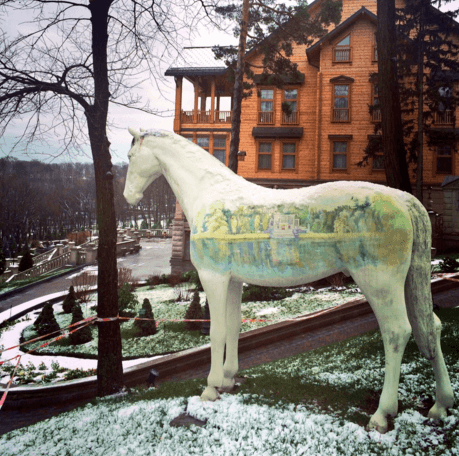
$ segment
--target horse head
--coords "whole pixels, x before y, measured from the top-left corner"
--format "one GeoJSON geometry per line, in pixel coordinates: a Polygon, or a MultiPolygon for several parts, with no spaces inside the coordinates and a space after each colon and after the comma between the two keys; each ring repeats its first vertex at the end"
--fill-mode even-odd
{"type": "Polygon", "coordinates": [[[154,180],[160,176],[162,172],[160,163],[156,157],[152,148],[143,144],[144,140],[147,136],[167,136],[161,132],[143,131],[139,132],[129,127],[129,131],[133,137],[132,145],[128,154],[129,160],[129,164],[124,193],[123,194],[126,200],[133,205],[137,204],[141,199],[145,190],[154,180]]]}

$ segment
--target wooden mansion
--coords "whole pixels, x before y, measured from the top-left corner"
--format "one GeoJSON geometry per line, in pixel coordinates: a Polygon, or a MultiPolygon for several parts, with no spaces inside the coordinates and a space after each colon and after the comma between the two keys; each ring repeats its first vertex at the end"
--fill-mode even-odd
{"type": "MultiPolygon", "coordinates": [[[[375,110],[370,114],[369,105],[373,105],[378,96],[376,80],[370,76],[378,71],[375,33],[377,27],[376,0],[343,0],[341,22],[311,46],[295,45],[292,58],[302,75],[300,82],[290,83],[287,79],[283,88],[261,84],[255,75],[255,86],[252,96],[243,100],[238,165],[238,174],[257,184],[274,188],[295,188],[339,180],[361,180],[384,184],[385,176],[381,156],[376,155],[364,168],[356,165],[364,157],[364,150],[375,131],[375,123],[380,122],[380,112],[375,110]]],[[[231,104],[232,86],[227,77],[228,70],[223,62],[215,59],[211,47],[184,48],[179,60],[166,71],[166,76],[174,77],[176,85],[174,131],[201,146],[224,163],[228,164],[231,124],[231,104]],[[184,109],[182,104],[187,95],[193,109],[184,109]]],[[[427,208],[441,214],[442,225],[442,241],[450,244],[459,241],[459,165],[453,146],[441,140],[444,133],[459,133],[454,113],[447,110],[435,114],[436,144],[424,148],[424,187],[423,202],[427,208]]],[[[190,231],[182,211],[177,204],[173,233],[172,272],[189,269],[189,249],[190,231]]],[[[260,64],[262,57],[255,48],[247,57],[255,64],[260,64]]],[[[312,15],[322,0],[317,0],[309,5],[312,15]]]]}

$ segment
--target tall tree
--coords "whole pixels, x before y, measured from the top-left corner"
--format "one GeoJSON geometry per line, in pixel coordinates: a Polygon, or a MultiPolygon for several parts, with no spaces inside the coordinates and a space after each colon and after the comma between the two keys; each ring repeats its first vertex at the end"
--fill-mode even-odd
{"type": "Polygon", "coordinates": [[[25,117],[29,119],[19,143],[30,143],[59,133],[65,143],[65,150],[80,149],[88,137],[93,159],[97,201],[96,208],[99,233],[98,316],[114,320],[99,324],[98,395],[107,395],[123,387],[120,329],[116,319],[118,312],[116,252],[116,222],[114,200],[113,170],[107,129],[108,109],[111,102],[153,113],[134,92],[141,79],[139,69],[146,68],[156,75],[160,74],[154,65],[158,58],[156,52],[158,45],[165,54],[175,47],[185,20],[197,21],[198,10],[207,8],[207,4],[188,0],[144,2],[124,0],[61,0],[25,0],[21,3],[10,0],[0,0],[1,13],[14,15],[20,13],[30,18],[27,32],[12,39],[4,33],[0,42],[0,135],[4,135],[11,125],[25,117]]]}
{"type": "Polygon", "coordinates": [[[232,98],[232,115],[231,138],[229,157],[229,168],[237,173],[239,143],[241,118],[241,104],[244,97],[251,94],[252,82],[255,68],[246,58],[247,54],[246,49],[250,52],[256,49],[263,54],[262,67],[264,81],[281,87],[287,77],[292,81],[299,80],[297,65],[289,60],[293,53],[293,44],[311,44],[315,38],[321,36],[332,23],[336,24],[340,22],[342,1],[338,0],[323,0],[319,11],[313,15],[309,12],[308,6],[303,0],[297,0],[297,4],[293,6],[279,3],[275,0],[243,0],[241,4],[232,3],[223,7],[217,7],[216,11],[226,19],[236,21],[235,35],[239,36],[239,44],[237,48],[229,46],[213,48],[217,58],[224,59],[234,74],[234,86],[232,98]],[[242,81],[245,74],[246,82],[242,81]]]}
{"type": "MultiPolygon", "coordinates": [[[[457,11],[446,13],[441,12],[434,6],[440,6],[445,1],[435,0],[408,0],[403,8],[397,11],[397,29],[401,37],[410,37],[403,39],[399,39],[398,62],[402,104],[405,111],[408,115],[415,118],[415,123],[406,122],[405,131],[411,161],[416,163],[416,196],[422,201],[424,158],[424,145],[427,138],[427,146],[432,145],[430,132],[439,120],[446,121],[440,117],[454,112],[457,102],[458,95],[453,83],[451,76],[459,73],[459,47],[454,40],[453,33],[457,34],[459,26],[452,18],[457,15],[457,11]]],[[[442,141],[447,140],[444,135],[442,141]]]]}
{"type": "Polygon", "coordinates": [[[382,124],[382,146],[386,179],[387,184],[392,187],[409,192],[412,191],[409,177],[403,133],[401,104],[397,77],[396,22],[395,0],[377,0],[377,14],[378,18],[377,35],[378,61],[378,87],[382,124]]]}

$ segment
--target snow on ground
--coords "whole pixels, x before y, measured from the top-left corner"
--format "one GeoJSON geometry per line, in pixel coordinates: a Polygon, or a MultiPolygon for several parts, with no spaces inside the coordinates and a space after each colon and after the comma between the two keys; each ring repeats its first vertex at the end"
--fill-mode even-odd
{"type": "MultiPolygon", "coordinates": [[[[442,436],[432,431],[432,427],[418,412],[408,411],[402,413],[395,420],[395,429],[382,436],[375,431],[367,432],[356,424],[336,417],[331,414],[314,413],[301,406],[290,404],[276,408],[247,402],[248,395],[223,395],[221,400],[216,402],[201,402],[199,397],[181,398],[132,402],[118,398],[99,401],[98,405],[87,404],[84,408],[63,414],[25,429],[14,431],[0,437],[2,456],[55,455],[90,456],[94,455],[129,456],[155,455],[159,456],[218,455],[280,456],[295,455],[321,456],[348,455],[372,455],[376,454],[395,455],[411,454],[416,455],[431,454],[454,455],[459,454],[457,448],[448,448],[442,436]],[[172,420],[185,412],[189,415],[206,422],[205,426],[175,427],[170,424],[172,420]]],[[[444,428],[454,429],[458,417],[454,415],[445,420],[444,428]]]]}

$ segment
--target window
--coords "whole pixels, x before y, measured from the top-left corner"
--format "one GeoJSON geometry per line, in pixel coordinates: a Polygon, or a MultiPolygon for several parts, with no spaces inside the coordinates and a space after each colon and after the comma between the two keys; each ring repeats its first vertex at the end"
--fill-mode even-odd
{"type": "Polygon", "coordinates": [[[271,170],[272,164],[272,152],[273,142],[260,142],[258,145],[258,170],[271,170]]]}
{"type": "Polygon", "coordinates": [[[331,140],[331,146],[330,171],[348,171],[350,140],[352,139],[352,135],[329,135],[329,139],[331,140]]]}
{"type": "Polygon", "coordinates": [[[258,92],[260,92],[260,102],[258,118],[258,123],[263,124],[274,124],[274,89],[262,89],[258,92]]]}
{"type": "Polygon", "coordinates": [[[297,144],[293,142],[282,142],[282,170],[295,170],[296,166],[296,158],[297,144]]]}
{"type": "Polygon", "coordinates": [[[372,121],[375,122],[381,122],[381,111],[379,105],[379,91],[378,86],[377,84],[373,84],[372,93],[372,103],[373,107],[372,116],[372,121]]]}
{"type": "Polygon", "coordinates": [[[193,136],[186,135],[182,135],[182,136],[192,142],[193,142],[193,136]]]}
{"type": "Polygon", "coordinates": [[[435,119],[435,123],[438,125],[454,125],[453,111],[451,108],[451,99],[452,93],[451,88],[447,87],[440,87],[438,91],[439,95],[438,111],[436,112],[435,119]]]}
{"type": "Polygon", "coordinates": [[[214,137],[214,144],[213,155],[224,164],[226,164],[226,137],[214,137]]]}
{"type": "Polygon", "coordinates": [[[350,34],[346,36],[346,37],[339,42],[337,44],[333,50],[333,62],[338,63],[347,62],[351,62],[350,34]]]}
{"type": "Polygon", "coordinates": [[[283,94],[282,111],[282,124],[299,124],[298,107],[298,89],[285,89],[283,94]]]}
{"type": "Polygon", "coordinates": [[[197,139],[197,145],[201,147],[207,151],[209,151],[209,136],[198,136],[197,139]]]}
{"type": "Polygon", "coordinates": [[[350,84],[335,84],[334,87],[333,107],[333,111],[332,122],[350,122],[350,105],[349,101],[350,97],[350,84]]]}
{"type": "Polygon", "coordinates": [[[377,62],[378,58],[377,42],[377,38],[375,33],[374,35],[374,42],[373,49],[372,60],[373,62],[377,62]]]}
{"type": "Polygon", "coordinates": [[[436,149],[436,174],[452,174],[453,166],[453,150],[451,145],[439,145],[436,149]]]}

